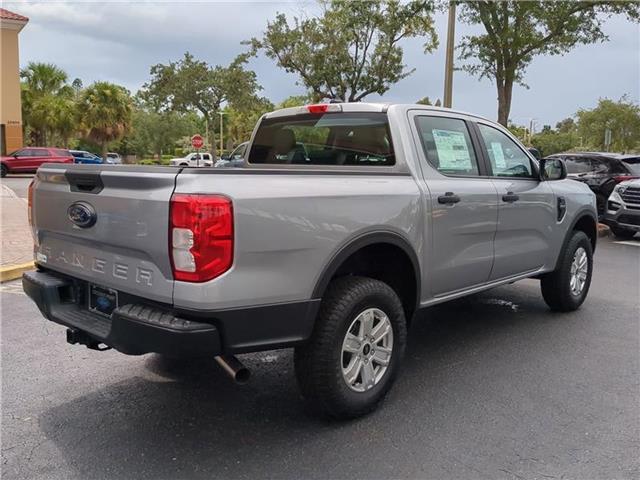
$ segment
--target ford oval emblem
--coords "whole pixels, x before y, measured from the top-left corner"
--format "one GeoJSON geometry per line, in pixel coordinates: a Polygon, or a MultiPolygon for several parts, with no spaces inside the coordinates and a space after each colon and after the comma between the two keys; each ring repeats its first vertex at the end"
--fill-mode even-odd
{"type": "Polygon", "coordinates": [[[68,207],[67,213],[69,220],[77,226],[81,228],[88,228],[94,225],[97,219],[97,215],[94,208],[89,203],[83,202],[76,202],[68,207]]]}

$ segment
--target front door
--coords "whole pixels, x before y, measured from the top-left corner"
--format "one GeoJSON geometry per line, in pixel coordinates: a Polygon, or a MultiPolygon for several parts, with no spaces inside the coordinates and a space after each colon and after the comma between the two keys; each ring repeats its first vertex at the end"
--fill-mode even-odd
{"type": "Polygon", "coordinates": [[[497,194],[495,185],[486,175],[477,153],[478,143],[472,139],[468,123],[465,119],[430,114],[416,113],[412,115],[419,146],[418,150],[429,203],[426,210],[430,212],[426,225],[425,238],[429,239],[430,247],[425,249],[426,279],[432,296],[440,296],[486,283],[489,278],[493,260],[493,244],[497,220],[497,194]]]}
{"type": "Polygon", "coordinates": [[[482,145],[482,152],[498,193],[498,222],[495,240],[495,257],[490,279],[496,280],[536,270],[544,266],[549,255],[551,229],[556,223],[557,210],[555,196],[548,184],[539,180],[536,166],[529,155],[512,138],[502,131],[488,124],[478,123],[478,130],[482,145]]]}

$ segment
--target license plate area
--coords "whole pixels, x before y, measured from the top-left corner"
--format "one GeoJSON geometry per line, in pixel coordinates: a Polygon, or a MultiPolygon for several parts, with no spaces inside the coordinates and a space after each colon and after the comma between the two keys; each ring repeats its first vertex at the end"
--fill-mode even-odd
{"type": "Polygon", "coordinates": [[[110,317],[112,313],[118,306],[118,292],[113,289],[93,284],[89,284],[88,295],[88,307],[90,311],[97,313],[106,317],[110,317]]]}

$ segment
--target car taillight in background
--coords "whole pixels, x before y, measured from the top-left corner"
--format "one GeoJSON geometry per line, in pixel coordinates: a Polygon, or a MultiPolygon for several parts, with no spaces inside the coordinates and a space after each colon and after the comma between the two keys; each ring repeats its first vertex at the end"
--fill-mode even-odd
{"type": "Polygon", "coordinates": [[[174,194],[171,199],[170,210],[170,226],[169,237],[173,274],[176,280],[191,282],[204,282],[217,277],[228,270],[233,262],[233,250],[234,236],[232,203],[230,199],[219,195],[185,194],[174,194]]]}
{"type": "Polygon", "coordinates": [[[631,175],[617,175],[619,176],[614,176],[613,179],[616,183],[618,183],[629,180],[639,179],[640,177],[631,175]]]}

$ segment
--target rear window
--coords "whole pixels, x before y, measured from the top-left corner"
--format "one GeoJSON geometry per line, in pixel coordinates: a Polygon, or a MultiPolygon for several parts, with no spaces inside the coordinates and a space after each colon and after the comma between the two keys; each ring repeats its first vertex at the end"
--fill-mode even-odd
{"type": "Polygon", "coordinates": [[[564,158],[568,174],[577,174],[591,172],[594,170],[593,166],[590,159],[586,157],[566,157],[564,158]]]}
{"type": "Polygon", "coordinates": [[[58,156],[67,157],[72,156],[70,152],[70,151],[62,149],[54,149],[53,151],[54,155],[58,156]]]}
{"type": "Polygon", "coordinates": [[[248,162],[254,164],[342,165],[349,166],[390,166],[396,164],[386,113],[340,113],[304,114],[264,119],[258,129],[248,157],[248,162]]]}

